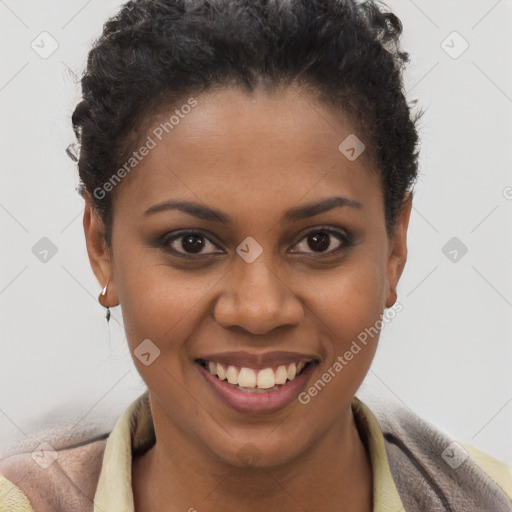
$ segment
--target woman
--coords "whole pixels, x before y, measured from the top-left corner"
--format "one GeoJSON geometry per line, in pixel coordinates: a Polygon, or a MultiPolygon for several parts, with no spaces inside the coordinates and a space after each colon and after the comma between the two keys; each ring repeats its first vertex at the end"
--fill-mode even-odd
{"type": "Polygon", "coordinates": [[[127,408],[110,434],[58,450],[10,457],[1,465],[2,510],[189,511],[347,510],[352,512],[512,510],[511,468],[487,455],[449,437],[405,409],[371,410],[355,396],[373,360],[381,327],[399,305],[396,289],[407,258],[406,238],[417,168],[417,135],[414,117],[404,96],[401,71],[408,58],[398,45],[402,27],[397,17],[373,3],[349,1],[142,0],[129,2],[108,23],[90,55],[82,82],[83,96],[72,117],[80,147],[79,170],[86,207],[83,220],[89,260],[102,289],[99,300],[107,308],[120,304],[128,341],[135,365],[149,390],[127,408]]]}

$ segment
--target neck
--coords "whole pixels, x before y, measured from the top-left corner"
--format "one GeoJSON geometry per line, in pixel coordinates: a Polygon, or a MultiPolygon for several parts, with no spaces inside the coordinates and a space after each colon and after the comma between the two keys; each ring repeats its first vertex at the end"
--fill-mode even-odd
{"type": "Polygon", "coordinates": [[[209,512],[233,508],[233,504],[246,512],[260,512],[285,508],[290,511],[317,510],[337,510],[343,503],[343,510],[354,512],[368,512],[372,510],[372,471],[368,453],[359,434],[353,414],[350,408],[335,426],[315,444],[299,455],[292,461],[276,466],[263,468],[231,466],[191,445],[190,440],[175,430],[167,436],[157,431],[155,422],[158,442],[148,451],[133,461],[132,472],[132,482],[136,512],[146,510],[157,510],[164,512],[196,509],[200,512],[209,512]]]}

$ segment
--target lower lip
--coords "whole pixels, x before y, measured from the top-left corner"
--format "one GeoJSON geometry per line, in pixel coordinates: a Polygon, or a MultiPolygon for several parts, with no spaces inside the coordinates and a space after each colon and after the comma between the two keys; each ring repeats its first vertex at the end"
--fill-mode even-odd
{"type": "Polygon", "coordinates": [[[283,385],[279,389],[265,393],[248,393],[234,388],[226,381],[221,380],[215,376],[198,363],[196,363],[201,374],[209,385],[211,390],[229,407],[241,413],[258,415],[267,414],[278,411],[290,404],[296,399],[305,386],[308,378],[314,370],[315,363],[308,365],[301,374],[292,381],[288,381],[283,385]]]}

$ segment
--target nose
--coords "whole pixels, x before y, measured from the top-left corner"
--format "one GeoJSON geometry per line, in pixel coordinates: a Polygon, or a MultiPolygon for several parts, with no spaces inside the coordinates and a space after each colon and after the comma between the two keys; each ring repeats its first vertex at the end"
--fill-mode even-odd
{"type": "Polygon", "coordinates": [[[265,334],[281,326],[296,326],[302,321],[304,314],[304,307],[289,285],[274,270],[269,267],[264,259],[261,257],[249,264],[241,258],[223,281],[223,290],[215,304],[214,311],[214,316],[218,324],[225,328],[239,327],[255,335],[265,334]]]}

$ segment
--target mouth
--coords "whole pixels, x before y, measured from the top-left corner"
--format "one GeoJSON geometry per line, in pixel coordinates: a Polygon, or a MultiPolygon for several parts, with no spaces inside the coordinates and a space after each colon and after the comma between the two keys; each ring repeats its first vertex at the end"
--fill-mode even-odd
{"type": "Polygon", "coordinates": [[[256,368],[242,367],[215,362],[202,359],[198,359],[196,362],[218,379],[222,381],[225,381],[235,389],[249,393],[263,393],[272,392],[277,390],[288,382],[292,381],[299,377],[304,370],[310,365],[314,364],[314,360],[302,360],[297,363],[293,363],[260,369],[256,368]]]}
{"type": "Polygon", "coordinates": [[[289,356],[278,362],[282,364],[273,364],[265,361],[234,357],[229,360],[218,361],[212,357],[195,359],[199,371],[208,384],[211,391],[226,405],[233,409],[246,414],[268,414],[282,409],[293,402],[304,388],[310,376],[319,362],[317,358],[305,358],[296,356],[292,358],[289,356]],[[244,365],[240,363],[244,359],[244,365]]]}

